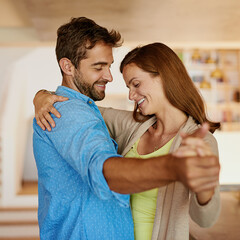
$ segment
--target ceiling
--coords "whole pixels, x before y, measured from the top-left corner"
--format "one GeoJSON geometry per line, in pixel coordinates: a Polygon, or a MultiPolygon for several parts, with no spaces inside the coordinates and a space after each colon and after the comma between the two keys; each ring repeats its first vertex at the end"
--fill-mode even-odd
{"type": "Polygon", "coordinates": [[[110,29],[113,28],[119,30],[127,44],[140,43],[159,41],[167,43],[175,42],[179,43],[198,42],[240,42],[240,0],[203,0],[199,1],[195,0],[104,0],[0,0],[0,44],[26,43],[54,43],[56,38],[56,31],[58,27],[64,23],[68,22],[71,17],[85,16],[94,19],[97,23],[110,29]]]}

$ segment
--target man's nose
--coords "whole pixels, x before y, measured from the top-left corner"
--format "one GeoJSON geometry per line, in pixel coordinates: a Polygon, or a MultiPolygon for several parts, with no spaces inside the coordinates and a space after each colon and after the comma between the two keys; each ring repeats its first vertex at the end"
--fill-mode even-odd
{"type": "Polygon", "coordinates": [[[104,74],[103,78],[108,81],[111,82],[113,81],[113,79],[110,69],[106,69],[104,73],[104,74]]]}

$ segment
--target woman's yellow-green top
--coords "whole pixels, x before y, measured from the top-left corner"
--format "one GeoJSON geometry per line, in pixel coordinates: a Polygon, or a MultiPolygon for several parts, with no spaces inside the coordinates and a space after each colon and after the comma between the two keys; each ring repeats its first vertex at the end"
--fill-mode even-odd
{"type": "MultiPolygon", "coordinates": [[[[156,209],[156,202],[157,200],[158,188],[150,190],[144,192],[133,194],[131,196],[131,206],[134,225],[134,230],[135,240],[150,240],[152,236],[152,232],[155,215],[156,209]]],[[[147,158],[156,157],[162,155],[168,154],[173,140],[172,138],[169,142],[159,149],[149,154],[143,155],[138,154],[137,149],[138,144],[139,140],[135,143],[128,153],[124,157],[142,158],[146,159],[147,158]]]]}

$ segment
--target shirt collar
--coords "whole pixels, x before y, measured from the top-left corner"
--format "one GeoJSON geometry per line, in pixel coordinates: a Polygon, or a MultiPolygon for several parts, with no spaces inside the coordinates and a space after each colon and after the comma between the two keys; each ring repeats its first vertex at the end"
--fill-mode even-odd
{"type": "Polygon", "coordinates": [[[80,99],[87,103],[91,102],[89,103],[95,102],[92,99],[85,95],[79,92],[67,87],[63,86],[58,86],[57,91],[56,89],[56,94],[62,96],[67,97],[70,99],[68,100],[73,99],[80,99]]]}

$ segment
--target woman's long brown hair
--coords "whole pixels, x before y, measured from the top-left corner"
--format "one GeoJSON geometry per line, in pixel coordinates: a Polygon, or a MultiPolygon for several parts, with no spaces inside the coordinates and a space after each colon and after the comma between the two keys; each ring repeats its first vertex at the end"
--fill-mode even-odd
{"type": "MultiPolygon", "coordinates": [[[[205,106],[202,98],[193,82],[189,76],[182,62],[173,50],[161,43],[154,43],[143,46],[135,48],[127,54],[121,63],[120,68],[121,73],[123,72],[123,68],[128,64],[133,63],[143,70],[153,75],[159,75],[162,81],[164,91],[166,97],[171,104],[175,107],[183,112],[188,116],[192,116],[195,120],[197,124],[201,124],[205,122],[209,123],[210,129],[212,133],[221,126],[219,122],[213,122],[208,119],[206,115],[205,106]]],[[[136,105],[133,116],[136,121],[140,121],[143,119],[137,111],[137,107],[136,105]]]]}

